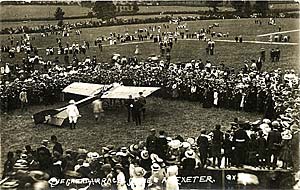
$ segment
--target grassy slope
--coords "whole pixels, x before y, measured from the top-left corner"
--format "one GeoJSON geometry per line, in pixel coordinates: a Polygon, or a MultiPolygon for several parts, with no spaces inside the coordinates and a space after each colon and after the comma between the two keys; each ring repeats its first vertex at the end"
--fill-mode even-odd
{"type": "MultiPolygon", "coordinates": [[[[85,147],[90,150],[99,151],[101,147],[108,144],[112,144],[118,146],[131,144],[145,139],[149,133],[150,128],[155,128],[158,130],[165,130],[172,138],[179,134],[185,138],[198,136],[201,129],[205,128],[209,130],[213,129],[214,125],[220,123],[223,125],[222,131],[229,127],[229,122],[236,117],[252,121],[260,118],[260,115],[241,112],[237,112],[225,110],[219,110],[214,108],[210,109],[206,109],[196,102],[166,100],[153,97],[148,99],[147,104],[147,117],[142,126],[135,126],[134,123],[127,123],[126,119],[127,117],[125,109],[105,111],[105,120],[100,123],[96,123],[93,118],[91,107],[87,106],[79,109],[83,116],[78,123],[78,128],[75,130],[70,130],[67,128],[60,128],[47,125],[41,125],[35,128],[30,115],[44,109],[50,109],[43,106],[35,106],[31,107],[26,114],[22,114],[17,109],[14,114],[2,116],[1,134],[2,138],[1,147],[2,159],[4,159],[7,152],[10,150],[22,149],[24,145],[29,144],[36,148],[43,139],[49,139],[51,135],[55,134],[66,148],[77,148],[81,146],[85,147]]],[[[63,104],[59,104],[52,107],[58,107],[63,104]]]]}
{"type": "MultiPolygon", "coordinates": [[[[188,6],[139,6],[139,11],[137,11],[142,13],[157,12],[172,12],[189,11],[207,11],[212,10],[212,8],[206,7],[188,6]]],[[[219,11],[233,11],[234,9],[230,7],[219,7],[219,11]]]]}
{"type": "MultiPolygon", "coordinates": [[[[260,48],[264,47],[266,49],[267,59],[269,56],[269,50],[273,48],[280,47],[282,54],[280,64],[272,64],[266,63],[263,68],[267,70],[272,70],[278,67],[287,68],[298,68],[299,58],[299,46],[292,46],[282,45],[282,46],[266,44],[257,44],[216,42],[216,52],[215,56],[207,56],[205,51],[206,43],[198,41],[181,41],[176,45],[174,46],[171,57],[171,62],[186,61],[193,59],[211,60],[216,64],[223,62],[227,65],[233,67],[240,68],[245,59],[258,59],[260,48]]],[[[187,22],[190,31],[196,31],[201,28],[205,28],[210,25],[216,22],[220,22],[220,27],[212,29],[217,32],[229,32],[229,38],[220,38],[233,40],[235,36],[242,34],[245,41],[246,40],[255,40],[257,35],[278,31],[274,27],[265,24],[261,26],[255,25],[251,19],[244,20],[231,20],[205,21],[187,22]],[[234,27],[238,30],[233,30],[234,27]]],[[[119,26],[83,29],[81,36],[78,36],[73,33],[68,37],[61,38],[65,44],[67,40],[70,43],[79,41],[83,44],[83,40],[89,41],[91,46],[94,45],[94,40],[99,36],[103,35],[108,36],[110,32],[123,33],[127,32],[132,33],[138,29],[147,27],[152,24],[147,24],[145,25],[137,25],[119,26]]],[[[103,62],[108,62],[114,52],[123,55],[133,56],[135,49],[135,44],[128,44],[130,45],[104,47],[104,51],[102,53],[96,48],[91,48],[86,55],[97,55],[98,61],[103,62]]],[[[157,44],[151,43],[138,44],[141,51],[140,58],[144,59],[153,54],[159,54],[159,49],[157,44]]],[[[47,38],[43,38],[38,34],[32,34],[36,36],[36,40],[32,42],[35,46],[43,48],[50,46],[56,47],[56,38],[61,36],[50,36],[47,38]]],[[[296,22],[296,19],[281,19],[276,21],[282,25],[282,31],[291,30],[299,28],[296,22]]],[[[17,54],[16,59],[9,59],[7,54],[1,55],[3,62],[12,62],[19,63],[23,54],[17,54]]],[[[299,37],[292,33],[291,42],[299,42],[299,37]]],[[[0,38],[3,44],[8,43],[7,39],[7,35],[2,35],[0,38]]],[[[45,60],[53,60],[57,55],[44,57],[45,60]]],[[[40,55],[45,55],[45,50],[40,50],[40,55]]],[[[175,25],[171,25],[170,31],[174,31],[175,25]]],[[[79,54],[79,59],[83,59],[85,56],[79,54]]],[[[59,56],[62,62],[63,62],[63,56],[59,56]]],[[[266,18],[263,22],[267,22],[266,18]]],[[[17,39],[21,37],[16,37],[17,39]]]]}
{"type": "Polygon", "coordinates": [[[0,17],[6,19],[14,19],[35,18],[50,18],[54,17],[54,14],[57,8],[57,7],[61,7],[65,13],[64,17],[79,16],[86,16],[90,9],[88,8],[74,5],[70,6],[52,5],[47,6],[43,5],[28,5],[22,6],[10,5],[0,6],[0,17]]]}
{"type": "MultiPolygon", "coordinates": [[[[210,130],[214,124],[219,123],[226,125],[235,117],[252,120],[259,118],[260,116],[255,114],[239,113],[226,110],[204,109],[198,103],[179,101],[171,101],[154,98],[150,98],[148,102],[149,117],[143,126],[137,127],[135,125],[126,123],[126,113],[124,110],[116,111],[108,111],[104,122],[100,124],[95,124],[89,107],[83,108],[81,111],[84,117],[80,119],[78,126],[79,128],[73,131],[63,128],[52,127],[46,125],[34,128],[32,122],[31,115],[36,112],[47,108],[43,106],[35,106],[30,108],[28,113],[21,115],[18,109],[13,115],[1,116],[1,157],[3,161],[8,150],[14,150],[22,148],[25,144],[38,145],[42,139],[48,139],[52,134],[56,134],[65,147],[77,148],[81,146],[87,147],[91,150],[99,150],[102,145],[109,144],[121,145],[125,144],[129,144],[139,140],[143,140],[147,135],[147,131],[151,128],[164,129],[172,136],[176,134],[181,134],[185,137],[197,137],[202,126],[210,130]]],[[[253,24],[254,20],[219,20],[217,21],[209,21],[189,22],[188,25],[195,31],[202,27],[206,27],[214,22],[218,22],[222,25],[216,30],[221,30],[225,32],[230,31],[230,40],[236,35],[242,34],[245,40],[254,40],[256,35],[275,31],[271,26],[258,26],[253,24]]],[[[216,56],[207,58],[215,62],[223,61],[231,66],[240,67],[240,64],[244,59],[258,56],[258,51],[260,47],[265,47],[267,50],[276,46],[266,45],[225,43],[216,42],[216,56]]],[[[206,57],[204,49],[207,45],[203,42],[193,41],[186,41],[174,46],[172,57],[172,61],[183,61],[200,58],[205,61],[206,57]]],[[[88,40],[92,44],[96,37],[103,34],[106,35],[113,31],[118,32],[133,31],[145,25],[133,25],[131,26],[120,26],[90,29],[82,29],[83,33],[80,38],[72,34],[68,39],[63,38],[64,41],[88,40]]],[[[294,68],[299,61],[298,50],[299,46],[281,46],[282,54],[282,61],[275,65],[267,64],[266,69],[271,70],[278,67],[287,68],[294,68]]],[[[123,55],[132,55],[134,51],[135,45],[128,45],[124,46],[119,46],[105,47],[104,52],[100,54],[97,49],[91,49],[89,55],[97,55],[99,61],[102,60],[107,61],[114,52],[119,52],[123,55]]],[[[142,53],[141,57],[145,57],[153,53],[159,53],[158,46],[152,43],[139,44],[142,53]]],[[[36,34],[37,38],[33,45],[44,48],[50,45],[55,45],[55,40],[56,36],[51,36],[45,39],[36,34]]],[[[296,19],[280,19],[279,21],[282,25],[282,30],[290,30],[299,28],[296,19]]],[[[8,61],[20,64],[21,58],[19,54],[16,59],[8,61]]],[[[6,43],[7,35],[0,36],[1,44],[6,43]]],[[[8,60],[6,54],[1,55],[4,62],[8,60]]],[[[41,55],[45,55],[41,49],[41,55]]],[[[49,57],[50,60],[55,57],[49,57]]]]}

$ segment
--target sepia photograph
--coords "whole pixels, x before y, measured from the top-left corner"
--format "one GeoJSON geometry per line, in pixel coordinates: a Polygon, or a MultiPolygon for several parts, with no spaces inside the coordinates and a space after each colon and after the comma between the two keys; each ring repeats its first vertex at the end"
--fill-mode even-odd
{"type": "Polygon", "coordinates": [[[122,0],[92,1],[44,0],[0,1],[0,187],[4,190],[199,190],[203,189],[226,190],[282,189],[295,190],[300,189],[300,40],[300,0],[122,0]]]}

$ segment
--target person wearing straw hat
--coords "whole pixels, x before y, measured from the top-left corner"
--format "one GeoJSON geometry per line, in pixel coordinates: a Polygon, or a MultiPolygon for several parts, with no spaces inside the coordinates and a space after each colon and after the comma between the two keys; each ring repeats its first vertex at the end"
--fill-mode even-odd
{"type": "Polygon", "coordinates": [[[164,180],[163,182],[165,175],[165,173],[161,167],[158,163],[154,163],[151,167],[152,174],[151,175],[149,179],[149,185],[148,183],[149,190],[160,190],[164,188],[164,180]]]}
{"type": "Polygon", "coordinates": [[[68,107],[67,105],[67,110],[66,110],[68,115],[70,126],[71,129],[75,129],[75,128],[77,121],[78,117],[80,117],[79,111],[76,105],[75,106],[75,102],[74,100],[70,100],[69,103],[68,107]]]}
{"type": "Polygon", "coordinates": [[[26,106],[28,102],[27,93],[25,88],[22,88],[22,90],[19,95],[19,99],[21,103],[21,109],[22,111],[26,111],[26,106]]]}
{"type": "Polygon", "coordinates": [[[176,165],[172,165],[167,168],[167,172],[166,189],[164,190],[179,190],[179,186],[177,178],[178,172],[178,167],[176,165]]]}
{"type": "Polygon", "coordinates": [[[115,173],[116,171],[117,177],[116,175],[117,183],[117,190],[127,190],[126,181],[125,176],[123,172],[124,169],[122,165],[120,164],[116,164],[114,168],[115,173]]]}
{"type": "Polygon", "coordinates": [[[135,167],[134,170],[133,174],[134,174],[131,179],[130,182],[130,186],[132,190],[144,190],[146,186],[146,180],[144,176],[146,173],[145,169],[141,167],[135,167]]]}
{"type": "Polygon", "coordinates": [[[192,175],[194,174],[196,166],[196,156],[195,152],[191,149],[190,149],[186,151],[185,150],[184,157],[181,161],[182,169],[182,171],[181,172],[183,176],[192,175]]]}
{"type": "Polygon", "coordinates": [[[291,154],[292,147],[291,142],[292,136],[292,132],[288,129],[283,132],[282,133],[282,145],[281,143],[282,148],[279,157],[282,161],[283,163],[282,167],[283,169],[287,169],[287,167],[291,164],[292,158],[292,152],[291,154]]]}

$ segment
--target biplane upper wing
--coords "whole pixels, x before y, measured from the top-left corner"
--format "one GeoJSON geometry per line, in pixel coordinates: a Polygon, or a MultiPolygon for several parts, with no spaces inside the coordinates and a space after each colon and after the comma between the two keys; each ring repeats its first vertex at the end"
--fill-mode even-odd
{"type": "MultiPolygon", "coordinates": [[[[133,98],[139,97],[139,92],[143,92],[143,96],[146,97],[156,91],[160,89],[159,87],[144,87],[124,86],[120,86],[115,84],[109,85],[97,84],[85,83],[75,82],[63,89],[64,94],[65,93],[78,94],[76,95],[88,96],[77,102],[75,104],[79,107],[90,103],[94,100],[100,97],[104,99],[129,99],[129,95],[132,95],[132,99],[133,98]]],[[[45,110],[37,113],[33,115],[33,117],[35,124],[45,123],[60,126],[65,122],[68,116],[66,110],[67,106],[61,108],[55,109],[45,110]]]]}
{"type": "Polygon", "coordinates": [[[160,87],[143,87],[125,86],[118,86],[116,87],[111,89],[105,92],[101,97],[101,98],[106,99],[128,99],[130,94],[132,97],[133,98],[139,97],[139,92],[143,92],[143,96],[146,97],[150,95],[154,92],[160,89],[160,87]]]}
{"type": "Polygon", "coordinates": [[[88,83],[75,82],[64,88],[62,92],[67,93],[75,94],[85,96],[94,96],[99,93],[106,88],[107,88],[111,85],[96,84],[88,83]]]}
{"type": "Polygon", "coordinates": [[[86,96],[94,96],[100,93],[100,92],[104,92],[101,98],[108,99],[128,99],[131,94],[133,98],[138,97],[139,97],[139,92],[143,92],[143,96],[146,97],[153,93],[154,92],[160,89],[160,87],[144,87],[126,86],[122,86],[115,84],[110,85],[96,84],[86,83],[76,82],[71,84],[64,89],[63,90],[64,93],[68,93],[86,96]]]}

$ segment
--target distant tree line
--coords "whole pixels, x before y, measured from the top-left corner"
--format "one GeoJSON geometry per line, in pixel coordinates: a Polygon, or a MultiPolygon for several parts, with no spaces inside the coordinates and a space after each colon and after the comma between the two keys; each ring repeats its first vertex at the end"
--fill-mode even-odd
{"type": "Polygon", "coordinates": [[[78,5],[78,2],[66,1],[33,1],[29,2],[25,1],[0,1],[0,5],[78,5]]]}
{"type": "MultiPolygon", "coordinates": [[[[85,1],[87,2],[81,2],[81,5],[87,7],[91,7],[93,11],[97,18],[106,19],[115,18],[118,14],[119,13],[132,13],[134,14],[138,12],[139,10],[139,8],[137,2],[135,1],[125,4],[118,3],[114,4],[113,1],[98,1],[94,2],[94,3],[90,1],[85,1]]],[[[92,13],[89,13],[89,16],[92,16],[92,13]]]]}

